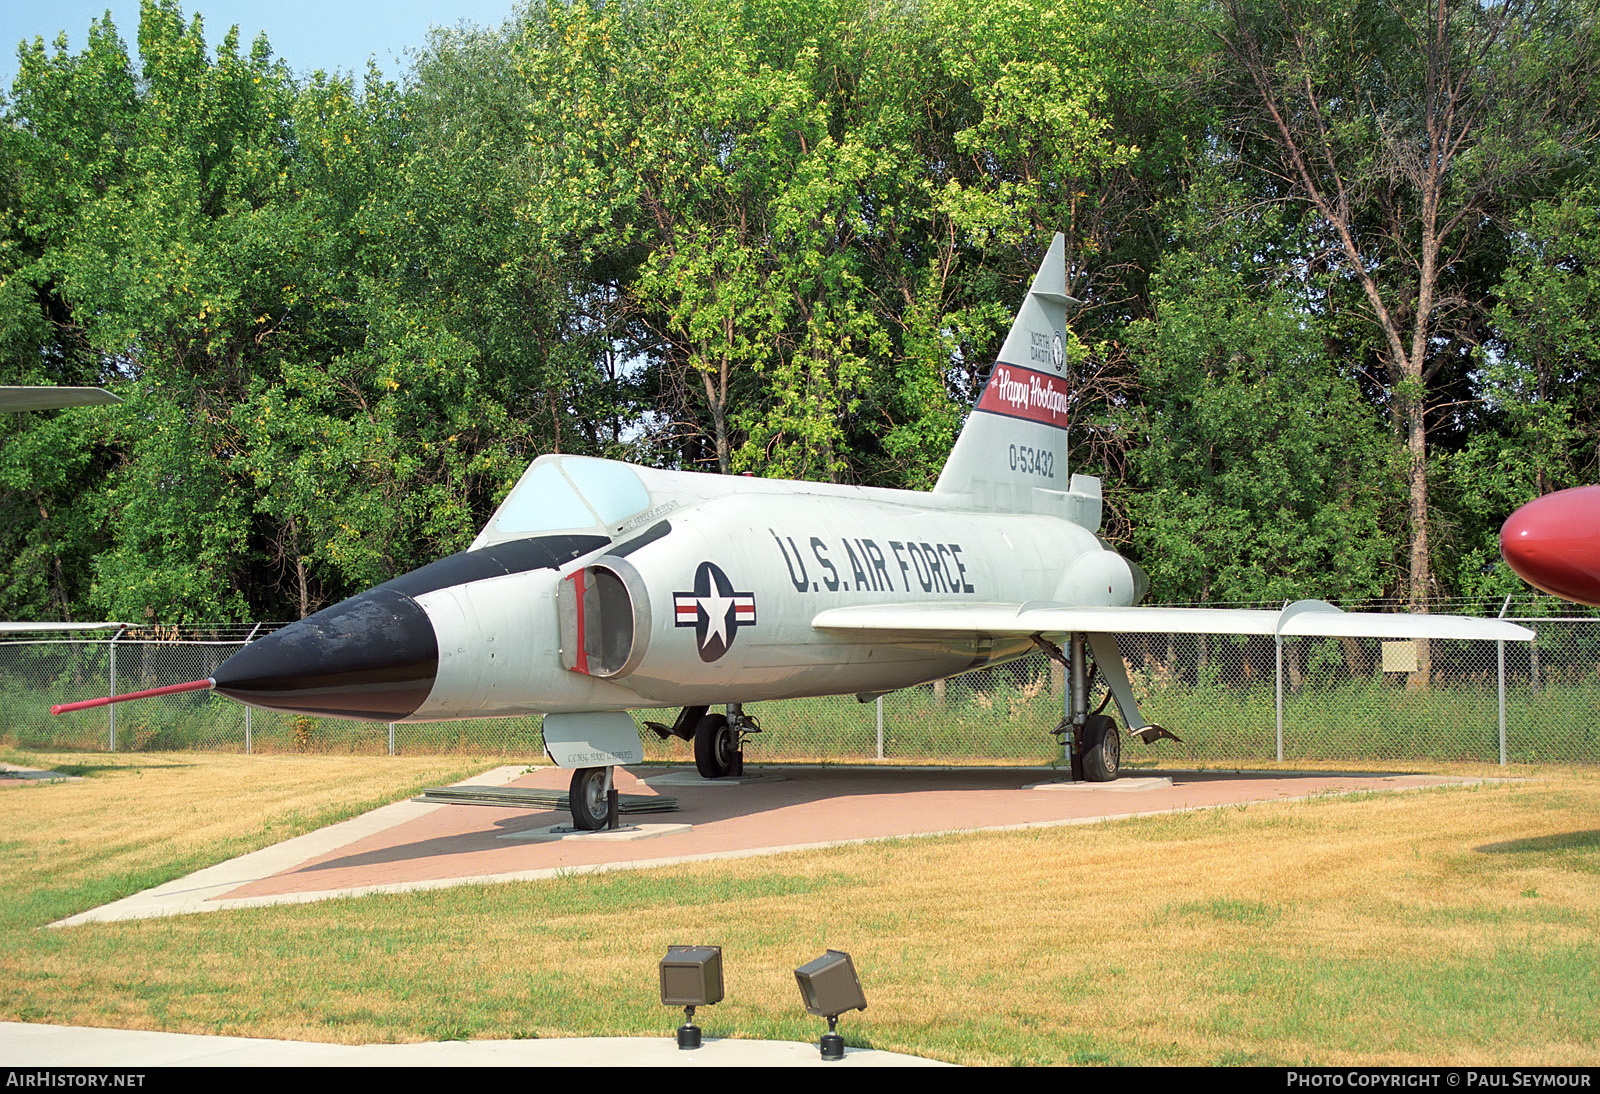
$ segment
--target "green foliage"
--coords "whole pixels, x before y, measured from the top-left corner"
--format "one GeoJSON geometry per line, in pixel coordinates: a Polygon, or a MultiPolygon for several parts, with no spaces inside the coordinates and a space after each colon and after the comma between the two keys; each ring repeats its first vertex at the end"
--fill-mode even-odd
{"type": "Polygon", "coordinates": [[[1089,107],[1104,96],[1090,43],[1108,37],[1099,11],[1036,4],[892,9],[844,1],[777,10],[749,4],[659,4],[646,10],[553,4],[534,13],[518,43],[518,61],[538,104],[528,133],[535,187],[526,215],[553,226],[585,256],[610,248],[632,271],[615,303],[637,319],[638,350],[662,417],[652,424],[676,461],[779,475],[927,483],[954,437],[949,381],[962,396],[995,350],[1039,241],[1076,202],[1093,171],[1116,165],[1120,152],[1089,107]]]}
{"type": "Polygon", "coordinates": [[[1217,213],[1238,201],[1230,186],[1214,177],[1192,188],[1180,237],[1155,281],[1155,317],[1132,324],[1128,347],[1140,370],[1141,404],[1130,409],[1126,428],[1139,436],[1129,466],[1138,488],[1127,504],[1137,547],[1158,601],[1278,601],[1315,595],[1357,601],[1382,595],[1396,551],[1393,525],[1384,518],[1401,496],[1390,447],[1352,379],[1328,356],[1329,339],[1291,296],[1306,289],[1273,263],[1273,248],[1295,226],[1268,219],[1222,218],[1217,213]]]}
{"type": "MultiPolygon", "coordinates": [[[[1491,56],[1445,57],[1477,81],[1463,100],[1494,106],[1454,162],[1445,205],[1484,214],[1445,229],[1420,370],[1399,376],[1374,308],[1405,309],[1420,243],[1405,148],[1425,119],[1406,13],[1360,0],[1326,11],[1295,3],[1232,5],[1229,14],[1278,56],[1302,119],[1320,90],[1364,81],[1367,99],[1323,97],[1331,162],[1370,254],[1377,295],[1365,292],[1326,214],[1285,213],[1291,169],[1263,138],[1264,117],[1219,48],[1217,12],[1165,0],[922,0],[909,4],[687,0],[533,4],[502,29],[437,31],[402,79],[295,76],[264,40],[215,39],[174,0],[145,0],[132,51],[108,20],[93,23],[83,51],[25,43],[0,130],[0,380],[112,385],[122,407],[19,416],[0,424],[0,612],[15,617],[191,621],[297,616],[466,544],[532,456],[562,450],[671,466],[915,487],[932,485],[1050,234],[1065,232],[1071,286],[1075,462],[1107,478],[1109,537],[1132,541],[1163,599],[1366,598],[1394,590],[1410,530],[1397,463],[1405,407],[1428,400],[1430,517],[1445,590],[1484,595],[1516,586],[1494,559],[1497,522],[1530,494],[1594,477],[1594,163],[1580,136],[1596,115],[1592,13],[1573,4],[1511,5],[1522,19],[1491,56]]],[[[1445,3],[1449,27],[1469,43],[1486,11],[1445,3]]]]}
{"type": "Polygon", "coordinates": [[[1495,336],[1482,350],[1485,423],[1446,464],[1447,486],[1464,528],[1456,579],[1463,593],[1498,596],[1520,592],[1523,585],[1497,560],[1495,535],[1506,515],[1517,506],[1549,491],[1594,482],[1600,473],[1600,437],[1596,425],[1600,411],[1600,385],[1592,364],[1600,358],[1600,215],[1595,211],[1596,184],[1587,180],[1556,201],[1535,201],[1518,216],[1507,263],[1496,291],[1495,336]]]}

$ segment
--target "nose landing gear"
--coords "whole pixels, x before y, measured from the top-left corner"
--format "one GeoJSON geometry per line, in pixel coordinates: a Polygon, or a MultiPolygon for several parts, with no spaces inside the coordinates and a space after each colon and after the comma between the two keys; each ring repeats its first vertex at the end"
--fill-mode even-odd
{"type": "Polygon", "coordinates": [[[617,827],[618,794],[615,788],[612,767],[589,767],[574,770],[569,786],[569,805],[575,828],[585,831],[596,831],[617,827]]]}

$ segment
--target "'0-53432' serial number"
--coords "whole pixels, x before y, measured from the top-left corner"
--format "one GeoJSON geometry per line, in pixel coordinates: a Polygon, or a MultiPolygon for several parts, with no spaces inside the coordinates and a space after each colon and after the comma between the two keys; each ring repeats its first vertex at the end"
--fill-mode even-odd
{"type": "Polygon", "coordinates": [[[1009,445],[1010,467],[1013,471],[1053,479],[1054,475],[1053,467],[1054,455],[1053,451],[1036,449],[1026,445],[1009,445]]]}

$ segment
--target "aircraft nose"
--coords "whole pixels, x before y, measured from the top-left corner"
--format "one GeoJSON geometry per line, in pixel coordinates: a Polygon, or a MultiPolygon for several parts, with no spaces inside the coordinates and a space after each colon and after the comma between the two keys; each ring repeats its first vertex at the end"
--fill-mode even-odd
{"type": "Polygon", "coordinates": [[[1551,594],[1590,605],[1600,605],[1600,485],[1556,492],[1534,500],[1515,511],[1501,529],[1501,551],[1511,569],[1533,586],[1551,594]]]}
{"type": "Polygon", "coordinates": [[[296,622],[248,645],[222,663],[213,675],[216,691],[247,704],[286,712],[388,721],[406,718],[424,702],[434,685],[438,666],[437,638],[428,614],[409,596],[381,586],[296,622]]]}

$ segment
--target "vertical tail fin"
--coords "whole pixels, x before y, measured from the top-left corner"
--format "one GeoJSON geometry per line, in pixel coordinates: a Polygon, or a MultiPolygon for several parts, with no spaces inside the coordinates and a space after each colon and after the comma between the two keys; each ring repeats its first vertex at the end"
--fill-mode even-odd
{"type": "Polygon", "coordinates": [[[1086,476],[1069,476],[1067,447],[1070,397],[1074,386],[1066,360],[1066,313],[1071,300],[1066,293],[1064,237],[1058,232],[1038,270],[988,378],[934,488],[935,493],[959,496],[973,508],[986,511],[1047,513],[1066,517],[1095,531],[1100,521],[1099,481],[1086,476]]]}

